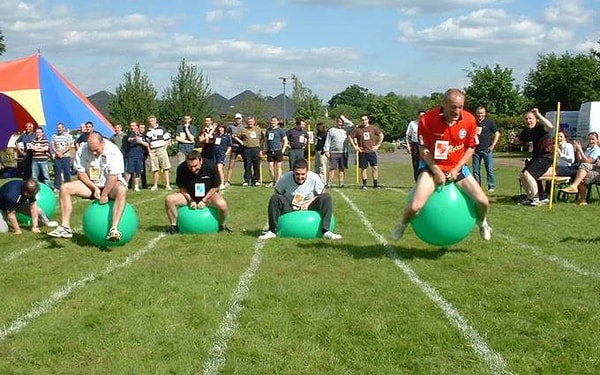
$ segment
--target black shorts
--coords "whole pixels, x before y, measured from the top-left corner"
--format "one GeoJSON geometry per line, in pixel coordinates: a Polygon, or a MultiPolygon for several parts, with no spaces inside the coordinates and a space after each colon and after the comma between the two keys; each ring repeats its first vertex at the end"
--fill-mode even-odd
{"type": "Polygon", "coordinates": [[[359,153],[359,166],[362,170],[363,169],[367,168],[370,164],[370,166],[374,167],[378,165],[378,156],[376,152],[370,152],[366,153],[359,153]]]}
{"type": "Polygon", "coordinates": [[[282,162],[283,160],[283,154],[281,150],[277,150],[279,151],[268,151],[266,152],[267,156],[267,161],[270,162],[282,162]]]}
{"type": "Polygon", "coordinates": [[[537,180],[543,175],[545,174],[548,169],[552,166],[552,159],[544,158],[535,158],[527,161],[525,167],[521,172],[528,171],[531,176],[537,180]]]}

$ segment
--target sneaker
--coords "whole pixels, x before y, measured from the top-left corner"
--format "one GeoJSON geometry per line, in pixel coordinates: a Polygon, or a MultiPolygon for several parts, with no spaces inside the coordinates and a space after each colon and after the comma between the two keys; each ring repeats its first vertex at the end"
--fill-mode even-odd
{"type": "Polygon", "coordinates": [[[134,191],[139,192],[140,190],[139,186],[135,186],[134,189],[134,191]]]}
{"type": "Polygon", "coordinates": [[[247,182],[245,182],[241,185],[244,187],[248,187],[249,185],[249,183],[247,182]]]}
{"type": "Polygon", "coordinates": [[[230,187],[231,185],[230,181],[226,181],[225,186],[226,187],[230,187]]]}
{"type": "Polygon", "coordinates": [[[338,240],[342,239],[342,236],[333,232],[329,231],[325,231],[327,232],[323,233],[323,238],[326,239],[334,240],[338,240]]]}
{"type": "Polygon", "coordinates": [[[168,234],[175,234],[179,233],[177,225],[171,225],[167,231],[168,234]]]}
{"type": "Polygon", "coordinates": [[[260,182],[256,182],[255,181],[254,186],[258,186],[256,187],[261,186],[260,182]]]}
{"type": "Polygon", "coordinates": [[[562,192],[567,193],[573,194],[578,193],[578,190],[576,186],[571,185],[565,188],[561,189],[562,192]]]}
{"type": "Polygon", "coordinates": [[[52,231],[48,233],[49,236],[57,238],[72,238],[73,234],[70,228],[69,228],[65,226],[61,225],[52,231]]]}
{"type": "Polygon", "coordinates": [[[57,221],[47,221],[47,222],[43,224],[45,225],[52,228],[58,227],[58,225],[59,225],[57,221]]]}
{"type": "Polygon", "coordinates": [[[484,221],[479,227],[480,234],[483,240],[488,241],[491,239],[492,228],[490,227],[488,223],[484,221]]]}
{"type": "Polygon", "coordinates": [[[221,190],[222,190],[226,189],[226,185],[222,184],[221,184],[219,188],[221,190]]]}
{"type": "Polygon", "coordinates": [[[394,229],[391,234],[392,240],[396,241],[400,239],[403,235],[404,232],[406,228],[406,224],[399,222],[394,229]]]}
{"type": "Polygon", "coordinates": [[[258,237],[259,239],[264,240],[275,238],[276,238],[276,234],[269,230],[265,232],[260,236],[258,237]]]}
{"type": "Polygon", "coordinates": [[[270,188],[274,187],[273,186],[273,183],[271,182],[267,184],[266,183],[265,187],[270,188]]]}
{"type": "Polygon", "coordinates": [[[343,183],[339,185],[339,188],[344,188],[344,184],[343,183]]]}
{"type": "Polygon", "coordinates": [[[223,224],[219,226],[219,232],[233,233],[232,232],[232,230],[224,224],[223,224]]]}
{"type": "Polygon", "coordinates": [[[59,189],[58,188],[54,188],[53,191],[53,193],[59,193],[59,189]]]}
{"type": "Polygon", "coordinates": [[[494,188],[489,188],[488,191],[488,193],[492,193],[496,191],[495,190],[494,188]]]}
{"type": "Polygon", "coordinates": [[[531,205],[532,201],[532,199],[526,198],[518,202],[518,205],[522,205],[527,206],[531,205]]]}
{"type": "Polygon", "coordinates": [[[360,188],[363,190],[367,190],[368,188],[368,187],[364,185],[360,188]]]}
{"type": "Polygon", "coordinates": [[[380,189],[384,186],[377,184],[379,185],[374,185],[373,188],[378,189],[380,189]]]}
{"type": "Polygon", "coordinates": [[[121,239],[122,235],[120,231],[117,228],[113,227],[112,228],[111,227],[107,236],[106,235],[106,240],[113,242],[117,242],[121,239]]]}
{"type": "Polygon", "coordinates": [[[153,186],[149,189],[152,191],[158,191],[158,187],[157,186],[153,186]]]}
{"type": "Polygon", "coordinates": [[[535,198],[533,199],[532,199],[529,205],[532,206],[540,206],[545,204],[548,203],[543,200],[537,199],[539,198],[535,198]]]}
{"type": "Polygon", "coordinates": [[[170,185],[166,185],[165,189],[169,191],[173,190],[172,189],[171,185],[169,184],[170,185]]]}

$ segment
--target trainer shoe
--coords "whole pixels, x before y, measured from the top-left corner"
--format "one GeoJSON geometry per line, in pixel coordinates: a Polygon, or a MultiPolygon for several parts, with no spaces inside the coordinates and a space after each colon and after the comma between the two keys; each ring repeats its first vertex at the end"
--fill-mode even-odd
{"type": "Polygon", "coordinates": [[[562,192],[569,193],[571,194],[578,193],[578,190],[576,186],[571,185],[565,188],[561,189],[562,192]]]}
{"type": "Polygon", "coordinates": [[[364,190],[367,190],[368,188],[368,187],[364,185],[360,187],[362,188],[360,189],[364,190]]]}
{"type": "Polygon", "coordinates": [[[69,228],[65,226],[61,225],[52,231],[48,233],[49,236],[57,238],[72,238],[73,234],[70,228],[69,228]]]}
{"type": "Polygon", "coordinates": [[[233,232],[227,225],[223,224],[222,223],[219,227],[219,232],[233,233],[231,232],[233,232]]]}
{"type": "Polygon", "coordinates": [[[167,231],[168,234],[175,234],[179,233],[177,225],[171,225],[167,231]]]}
{"type": "Polygon", "coordinates": [[[247,182],[245,182],[241,185],[244,187],[248,187],[249,185],[249,183],[247,182]]]}
{"type": "Polygon", "coordinates": [[[267,184],[266,183],[265,187],[269,188],[273,187],[273,183],[271,182],[267,184]]]}
{"type": "Polygon", "coordinates": [[[396,241],[400,239],[403,235],[404,232],[406,228],[406,224],[399,222],[394,229],[391,234],[392,240],[396,241]]]}
{"type": "Polygon", "coordinates": [[[153,186],[149,189],[152,191],[158,191],[158,187],[157,186],[153,186]]]}
{"type": "Polygon", "coordinates": [[[171,185],[169,184],[170,185],[166,185],[165,189],[169,191],[173,190],[172,189],[171,185]]]}
{"type": "Polygon", "coordinates": [[[495,189],[493,188],[489,188],[488,191],[488,193],[494,193],[495,191],[495,189]]]}
{"type": "Polygon", "coordinates": [[[221,184],[219,188],[219,190],[223,190],[226,189],[226,185],[225,184],[221,184]]]}
{"type": "Polygon", "coordinates": [[[542,200],[541,200],[538,198],[533,198],[530,203],[530,206],[540,206],[545,204],[547,203],[542,200]]]}
{"type": "Polygon", "coordinates": [[[269,230],[265,232],[260,236],[258,237],[259,239],[264,240],[275,238],[276,238],[276,234],[269,230]]]}
{"type": "Polygon", "coordinates": [[[323,233],[323,238],[326,239],[334,240],[338,240],[342,239],[342,236],[333,232],[329,231],[325,231],[327,232],[323,233]]]}
{"type": "Polygon", "coordinates": [[[260,182],[256,182],[255,181],[254,186],[258,186],[256,187],[261,186],[260,182]]]}
{"type": "Polygon", "coordinates": [[[57,221],[48,221],[43,224],[49,227],[54,228],[58,226],[59,225],[57,221]]]}
{"type": "Polygon", "coordinates": [[[226,187],[230,187],[231,185],[230,181],[226,181],[225,186],[226,187]]]}
{"type": "Polygon", "coordinates": [[[518,205],[528,206],[531,205],[531,204],[533,200],[528,198],[526,198],[518,202],[518,205]]]}
{"type": "Polygon", "coordinates": [[[479,228],[480,234],[483,240],[488,241],[491,239],[492,229],[486,221],[485,221],[479,225],[479,228]]]}
{"type": "Polygon", "coordinates": [[[108,234],[105,239],[112,242],[116,242],[120,240],[122,236],[121,232],[118,229],[114,227],[111,227],[108,234]]]}
{"type": "Polygon", "coordinates": [[[139,186],[135,186],[134,189],[135,192],[139,192],[140,190],[139,186]]]}

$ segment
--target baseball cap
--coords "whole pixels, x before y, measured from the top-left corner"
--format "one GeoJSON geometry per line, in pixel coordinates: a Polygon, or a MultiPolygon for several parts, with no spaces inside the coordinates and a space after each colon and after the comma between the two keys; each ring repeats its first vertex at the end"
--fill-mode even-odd
{"type": "Polygon", "coordinates": [[[234,117],[235,119],[240,118],[240,119],[243,118],[243,117],[241,113],[236,113],[234,117]]]}

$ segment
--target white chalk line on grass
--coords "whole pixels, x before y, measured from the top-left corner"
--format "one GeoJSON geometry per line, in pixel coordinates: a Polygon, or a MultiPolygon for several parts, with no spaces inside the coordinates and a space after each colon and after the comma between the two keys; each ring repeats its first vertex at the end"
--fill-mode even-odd
{"type": "Polygon", "coordinates": [[[537,247],[532,245],[522,243],[516,239],[506,235],[496,233],[496,235],[506,241],[513,245],[518,246],[525,249],[531,250],[536,256],[547,259],[549,261],[563,268],[571,271],[583,276],[590,276],[599,277],[600,273],[586,270],[570,261],[555,255],[548,254],[541,250],[537,247]]]}
{"type": "Polygon", "coordinates": [[[224,365],[226,359],[225,356],[229,343],[234,333],[238,326],[238,320],[243,308],[242,304],[249,294],[250,284],[260,265],[263,255],[264,240],[259,239],[255,244],[255,250],[250,264],[246,270],[241,276],[238,283],[229,300],[229,306],[216,333],[216,338],[209,353],[204,365],[204,374],[218,374],[224,365]]]}
{"type": "Polygon", "coordinates": [[[118,263],[110,261],[105,269],[97,273],[92,273],[74,282],[68,282],[63,286],[57,290],[49,298],[34,303],[32,309],[26,313],[15,318],[8,326],[4,327],[0,330],[0,342],[16,334],[37,318],[47,313],[52,309],[54,305],[63,300],[70,295],[76,290],[83,287],[99,278],[110,274],[116,270],[127,267],[139,259],[154,248],[160,239],[167,235],[163,233],[150,240],[146,246],[140,250],[126,257],[122,262],[118,263]]]}
{"type": "Polygon", "coordinates": [[[33,245],[26,248],[8,253],[3,259],[4,262],[9,262],[29,252],[34,251],[38,249],[46,246],[50,244],[49,242],[45,241],[39,241],[33,245]]]}
{"type": "Polygon", "coordinates": [[[386,239],[375,230],[362,211],[343,193],[338,190],[338,192],[346,202],[359,216],[363,224],[367,229],[384,247],[389,257],[393,260],[394,264],[404,272],[412,283],[416,286],[433,302],[441,309],[449,321],[454,324],[478,356],[486,363],[493,374],[512,374],[502,356],[491,349],[490,347],[477,331],[475,330],[453,305],[442,297],[436,289],[420,278],[412,268],[402,260],[392,247],[387,243],[386,239]]]}

